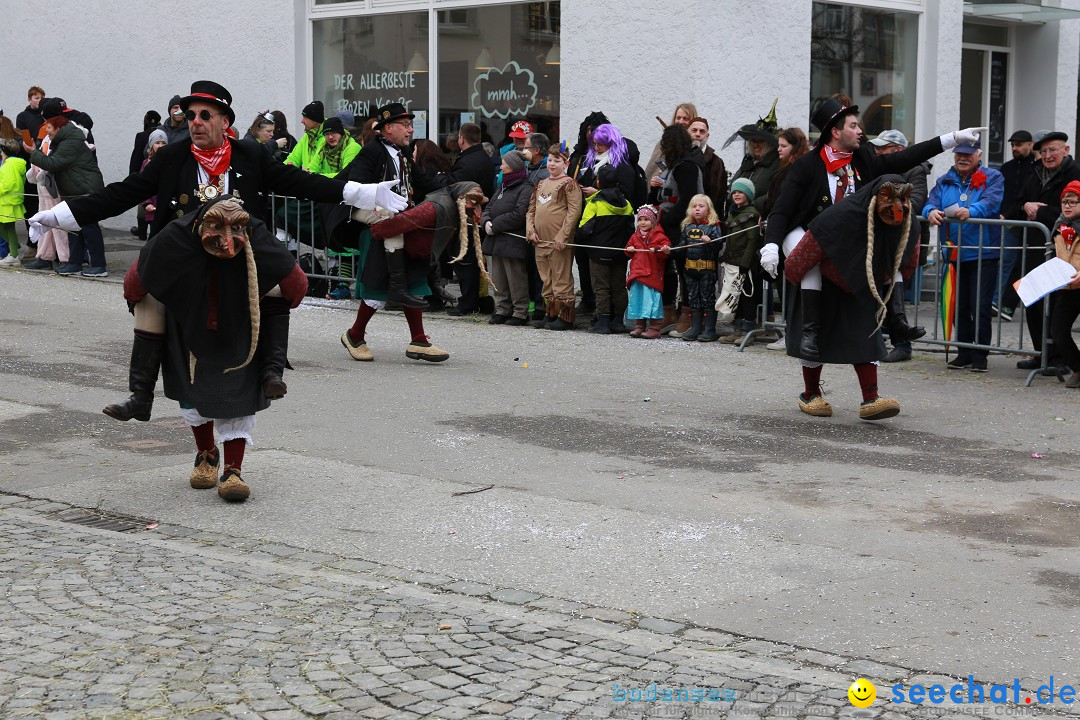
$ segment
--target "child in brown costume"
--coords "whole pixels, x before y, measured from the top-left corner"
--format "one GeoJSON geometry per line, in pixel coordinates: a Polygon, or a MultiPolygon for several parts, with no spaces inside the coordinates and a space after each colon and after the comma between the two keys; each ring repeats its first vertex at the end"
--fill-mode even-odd
{"type": "Polygon", "coordinates": [[[576,181],[566,175],[568,149],[563,145],[552,145],[549,150],[547,167],[551,176],[538,183],[531,197],[527,218],[526,236],[535,247],[537,267],[543,283],[543,294],[547,311],[545,319],[532,321],[532,327],[559,330],[571,329],[574,325],[575,299],[572,269],[573,261],[573,248],[568,246],[578,225],[582,210],[581,191],[576,181]]]}

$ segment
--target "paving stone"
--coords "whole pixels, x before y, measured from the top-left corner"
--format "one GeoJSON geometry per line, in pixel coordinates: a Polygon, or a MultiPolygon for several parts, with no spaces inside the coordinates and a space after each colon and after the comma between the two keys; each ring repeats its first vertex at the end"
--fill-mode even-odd
{"type": "Polygon", "coordinates": [[[524,591],[507,589],[494,592],[490,594],[491,599],[516,605],[524,605],[542,597],[537,594],[524,591]]]}

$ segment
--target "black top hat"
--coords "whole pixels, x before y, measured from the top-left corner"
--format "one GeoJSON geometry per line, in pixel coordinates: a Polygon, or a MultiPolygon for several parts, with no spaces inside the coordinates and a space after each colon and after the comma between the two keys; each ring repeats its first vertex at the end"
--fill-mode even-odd
{"type": "Polygon", "coordinates": [[[1022,142],[1032,142],[1033,138],[1031,132],[1024,130],[1017,130],[1009,137],[1008,142],[1012,143],[1015,142],[1019,143],[1022,142]]]}
{"type": "Polygon", "coordinates": [[[415,118],[415,115],[409,112],[402,103],[394,102],[385,105],[377,109],[375,129],[379,129],[384,125],[402,119],[407,118],[411,120],[415,118]]]}
{"type": "Polygon", "coordinates": [[[322,133],[325,134],[330,132],[334,132],[344,136],[345,133],[344,126],[340,118],[335,116],[325,120],[322,125],[322,133]]]}
{"type": "Polygon", "coordinates": [[[181,109],[186,112],[191,102],[205,102],[216,106],[225,111],[229,119],[231,125],[235,124],[235,113],[231,106],[232,98],[230,93],[221,85],[213,81],[203,80],[193,82],[188,96],[181,98],[180,103],[181,109]]]}
{"type": "Polygon", "coordinates": [[[821,135],[818,143],[828,142],[830,130],[844,117],[851,114],[858,114],[860,108],[856,105],[845,106],[834,97],[828,97],[812,112],[811,122],[819,131],[821,135]]]}
{"type": "Polygon", "coordinates": [[[1059,131],[1051,131],[1042,136],[1038,141],[1033,144],[1033,149],[1038,152],[1043,144],[1049,141],[1056,140],[1067,142],[1069,137],[1066,133],[1059,131]]]}

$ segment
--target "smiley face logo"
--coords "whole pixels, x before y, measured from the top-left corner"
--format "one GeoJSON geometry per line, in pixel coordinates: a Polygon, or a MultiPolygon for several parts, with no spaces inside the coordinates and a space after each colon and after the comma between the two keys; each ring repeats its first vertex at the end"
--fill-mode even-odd
{"type": "Polygon", "coordinates": [[[858,708],[866,708],[870,706],[876,698],[876,687],[870,682],[863,678],[859,678],[848,688],[848,697],[851,704],[858,708]]]}

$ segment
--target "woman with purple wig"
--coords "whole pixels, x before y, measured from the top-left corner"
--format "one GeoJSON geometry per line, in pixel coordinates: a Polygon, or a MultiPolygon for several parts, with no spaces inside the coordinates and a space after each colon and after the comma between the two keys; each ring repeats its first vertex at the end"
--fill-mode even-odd
{"type": "MultiPolygon", "coordinates": [[[[616,172],[617,184],[623,195],[633,203],[637,173],[635,169],[640,155],[638,148],[632,141],[624,138],[616,127],[608,122],[602,114],[594,113],[591,118],[598,116],[606,121],[588,129],[588,149],[575,177],[582,189],[584,199],[598,192],[597,172],[603,165],[610,165],[616,172]]],[[[592,287],[589,260],[589,250],[575,248],[574,257],[581,283],[582,299],[579,313],[595,313],[595,295],[592,287]]]]}

